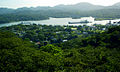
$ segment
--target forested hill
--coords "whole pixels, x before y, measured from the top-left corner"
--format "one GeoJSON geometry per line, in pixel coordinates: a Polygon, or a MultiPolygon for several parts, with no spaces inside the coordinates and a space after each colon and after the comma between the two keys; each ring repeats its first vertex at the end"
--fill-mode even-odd
{"type": "Polygon", "coordinates": [[[105,6],[95,5],[88,3],[77,3],[79,4],[71,5],[59,5],[52,7],[47,6],[49,7],[41,6],[37,7],[33,7],[29,8],[25,7],[16,9],[2,8],[0,8],[0,23],[4,23],[16,21],[20,21],[35,20],[39,20],[48,19],[50,17],[68,17],[77,18],[87,16],[92,16],[98,18],[120,18],[120,3],[115,4],[111,6],[105,6]]]}
{"type": "Polygon", "coordinates": [[[86,2],[82,2],[80,3],[79,3],[71,5],[64,5],[60,4],[62,5],[57,5],[53,7],[48,6],[44,6],[32,7],[24,7],[15,9],[9,8],[0,8],[0,14],[17,13],[15,12],[26,11],[30,10],[29,11],[31,10],[32,11],[43,11],[54,10],[52,11],[57,10],[59,10],[67,12],[70,11],[90,11],[94,10],[92,11],[103,9],[108,9],[112,8],[116,9],[120,9],[120,3],[117,3],[111,6],[106,6],[94,5],[86,2]]]}
{"type": "Polygon", "coordinates": [[[59,72],[63,71],[68,72],[119,72],[120,70],[120,26],[114,26],[116,27],[109,28],[108,31],[104,32],[104,33],[87,37],[80,37],[76,39],[66,42],[52,45],[53,44],[48,44],[48,45],[37,48],[36,45],[30,42],[23,40],[19,38],[14,34],[9,32],[0,31],[0,71],[11,72],[22,71],[26,72],[24,71],[30,72],[28,71],[35,72],[59,72]]]}

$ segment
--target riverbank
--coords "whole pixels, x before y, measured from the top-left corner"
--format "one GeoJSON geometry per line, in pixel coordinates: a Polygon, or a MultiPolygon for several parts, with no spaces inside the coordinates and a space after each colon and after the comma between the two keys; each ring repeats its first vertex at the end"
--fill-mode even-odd
{"type": "Polygon", "coordinates": [[[0,24],[0,27],[8,26],[17,25],[23,22],[23,23],[28,25],[32,24],[36,24],[47,25],[55,25],[53,26],[57,25],[64,26],[64,25],[68,26],[66,25],[71,26],[72,25],[73,26],[77,26],[82,25],[80,26],[84,25],[93,26],[91,25],[98,24],[105,25],[111,21],[111,23],[117,22],[120,21],[120,19],[110,20],[103,20],[95,21],[91,23],[81,24],[68,24],[68,22],[80,22],[81,18],[77,19],[67,18],[52,18],[50,17],[49,19],[36,21],[37,20],[33,21],[21,21],[8,23],[0,24]]]}
{"type": "MultiPolygon", "coordinates": [[[[98,21],[103,20],[109,20],[120,19],[118,18],[106,18],[98,17],[94,17],[96,21],[100,20],[98,21]]],[[[79,19],[84,17],[72,17],[72,19],[79,19]]]]}

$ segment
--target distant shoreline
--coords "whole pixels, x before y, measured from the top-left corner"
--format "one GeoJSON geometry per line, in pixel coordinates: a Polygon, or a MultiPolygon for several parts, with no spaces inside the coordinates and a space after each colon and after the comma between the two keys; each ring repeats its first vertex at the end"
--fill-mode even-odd
{"type": "MultiPolygon", "coordinates": [[[[78,17],[80,18],[76,17],[77,18],[73,17],[49,17],[48,19],[44,19],[36,20],[23,20],[26,21],[38,21],[45,20],[49,20],[51,18],[66,18],[79,19],[83,17],[78,17]]],[[[95,21],[99,21],[106,20],[111,20],[118,19],[120,18],[95,18],[95,21]]],[[[1,24],[11,23],[16,22],[23,22],[21,21],[9,21],[11,22],[6,22],[0,23],[1,24]]]]}

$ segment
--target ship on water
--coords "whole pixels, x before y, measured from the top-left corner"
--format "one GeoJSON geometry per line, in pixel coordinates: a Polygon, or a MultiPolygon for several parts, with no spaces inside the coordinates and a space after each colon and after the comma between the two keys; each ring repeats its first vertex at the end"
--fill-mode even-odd
{"type": "Polygon", "coordinates": [[[83,24],[90,23],[94,22],[95,18],[91,17],[82,17],[79,22],[68,22],[68,24],[83,24]]]}

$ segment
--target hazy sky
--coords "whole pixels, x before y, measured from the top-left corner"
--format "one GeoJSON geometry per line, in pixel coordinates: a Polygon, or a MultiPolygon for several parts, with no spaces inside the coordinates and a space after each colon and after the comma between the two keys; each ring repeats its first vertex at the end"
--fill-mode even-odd
{"type": "Polygon", "coordinates": [[[120,0],[0,0],[0,7],[7,7],[12,8],[25,7],[30,7],[43,6],[54,6],[60,4],[66,4],[64,5],[69,4],[75,4],[81,2],[87,2],[97,5],[102,5],[106,6],[116,4],[114,3],[120,2],[120,0]]]}

